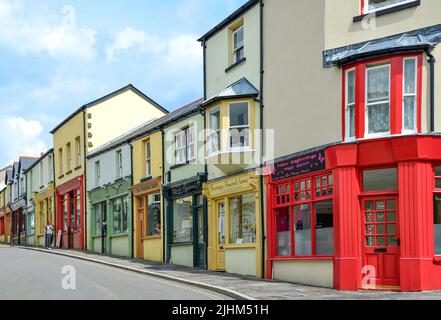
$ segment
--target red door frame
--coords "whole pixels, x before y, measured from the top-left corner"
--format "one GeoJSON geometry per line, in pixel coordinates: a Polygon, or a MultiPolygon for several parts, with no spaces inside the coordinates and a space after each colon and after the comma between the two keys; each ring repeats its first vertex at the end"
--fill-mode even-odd
{"type": "Polygon", "coordinates": [[[380,289],[383,287],[400,287],[400,230],[399,207],[399,198],[397,194],[374,195],[360,196],[361,206],[361,255],[362,267],[369,266],[368,255],[373,256],[375,255],[379,258],[378,261],[379,266],[373,270],[364,269],[364,277],[371,277],[374,274],[367,274],[375,271],[375,286],[366,287],[367,283],[366,278],[364,278],[360,284],[360,289],[380,289]],[[395,280],[385,278],[384,273],[387,268],[385,265],[385,258],[391,254],[395,255],[395,271],[396,276],[395,280]],[[395,234],[398,244],[394,246],[388,246],[388,238],[392,233],[389,234],[387,227],[390,224],[395,224],[395,234]],[[375,242],[374,246],[367,246],[366,241],[367,236],[372,236],[375,242]],[[395,209],[387,209],[387,200],[395,200],[395,209]],[[395,221],[389,224],[388,215],[386,215],[391,212],[395,212],[395,221]],[[366,233],[366,225],[373,225],[374,229],[372,235],[366,233]],[[376,209],[376,201],[384,201],[384,209],[376,209]],[[377,225],[384,225],[384,233],[377,234],[377,225]],[[377,240],[380,236],[384,237],[385,245],[378,245],[377,240]],[[376,213],[383,212],[383,221],[377,221],[376,213]],[[365,205],[367,201],[372,201],[373,205],[372,209],[366,209],[365,205]],[[365,215],[371,211],[373,220],[368,222],[365,215]],[[383,252],[384,249],[388,251],[383,252]]]}

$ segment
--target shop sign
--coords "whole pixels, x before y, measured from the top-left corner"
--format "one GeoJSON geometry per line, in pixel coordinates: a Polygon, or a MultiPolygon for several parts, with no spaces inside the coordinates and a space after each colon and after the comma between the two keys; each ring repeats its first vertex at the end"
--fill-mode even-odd
{"type": "Polygon", "coordinates": [[[310,173],[327,169],[326,168],[326,164],[325,151],[321,151],[313,153],[300,157],[294,157],[290,159],[276,163],[274,165],[274,169],[272,175],[272,180],[277,181],[310,173]]]}
{"type": "Polygon", "coordinates": [[[171,197],[178,197],[187,194],[195,192],[200,192],[201,190],[201,186],[199,182],[197,181],[193,181],[174,187],[170,188],[170,193],[171,197]]]}
{"type": "Polygon", "coordinates": [[[150,180],[139,184],[132,187],[132,191],[135,196],[143,194],[156,189],[160,188],[161,183],[160,179],[156,179],[154,180],[150,180]]]}
{"type": "Polygon", "coordinates": [[[26,201],[23,199],[20,200],[12,205],[11,206],[12,211],[16,211],[21,208],[22,208],[26,205],[26,201]]]}
{"type": "Polygon", "coordinates": [[[233,193],[245,188],[248,189],[253,189],[257,187],[252,183],[254,182],[253,177],[248,175],[227,179],[223,181],[217,182],[210,186],[210,191],[211,195],[219,195],[233,193]]]}

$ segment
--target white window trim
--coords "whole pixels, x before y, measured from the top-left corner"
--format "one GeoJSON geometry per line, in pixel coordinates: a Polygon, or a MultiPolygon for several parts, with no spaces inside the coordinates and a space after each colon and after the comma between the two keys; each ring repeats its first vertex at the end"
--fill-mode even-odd
{"type": "Polygon", "coordinates": [[[175,133],[175,165],[187,164],[187,131],[185,130],[180,130],[175,133]],[[178,148],[178,137],[179,137],[182,136],[185,138],[183,145],[178,148]],[[178,158],[179,152],[180,151],[181,151],[184,150],[184,156],[182,160],[183,161],[179,161],[179,156],[178,158]]]}
{"type": "Polygon", "coordinates": [[[417,116],[418,102],[417,104],[418,90],[418,58],[416,57],[409,57],[403,59],[403,76],[402,74],[403,82],[403,87],[402,116],[402,134],[412,134],[416,133],[418,129],[417,126],[417,120],[418,122],[417,116]],[[415,89],[413,94],[406,94],[405,91],[405,62],[409,60],[414,60],[415,62],[415,89]],[[405,130],[404,127],[405,116],[404,113],[404,98],[407,97],[414,97],[415,101],[414,110],[414,129],[412,130],[405,130]]]}
{"type": "Polygon", "coordinates": [[[76,158],[77,164],[75,165],[80,166],[81,164],[81,154],[82,156],[81,149],[81,138],[79,137],[77,137],[75,141],[76,142],[77,156],[77,160],[76,158]]]}
{"type": "MultiPolygon", "coordinates": [[[[235,42],[234,40],[237,33],[242,30],[244,36],[245,36],[244,31],[244,26],[243,24],[237,28],[233,30],[232,35],[232,50],[233,58],[232,60],[233,64],[239,61],[236,58],[236,52],[243,48],[244,48],[244,40],[241,42],[236,46],[235,47],[235,42]]],[[[245,37],[244,38],[245,40],[245,37]]]]}
{"type": "Polygon", "coordinates": [[[116,151],[116,173],[117,179],[119,179],[123,178],[123,164],[122,151],[121,149],[116,151]]]}
{"type": "Polygon", "coordinates": [[[220,107],[217,107],[209,111],[209,117],[208,122],[209,126],[208,139],[208,156],[218,155],[221,151],[221,134],[222,130],[221,129],[222,125],[221,112],[220,107]],[[218,112],[219,112],[219,129],[215,130],[211,128],[211,115],[218,112]],[[219,144],[218,149],[219,150],[212,150],[211,145],[212,147],[212,137],[216,135],[218,135],[219,144]]]}
{"type": "Polygon", "coordinates": [[[398,6],[409,3],[415,2],[418,0],[402,0],[401,2],[392,4],[379,8],[373,10],[369,10],[369,0],[364,0],[364,10],[363,14],[368,14],[380,11],[398,6]]]}
{"type": "Polygon", "coordinates": [[[228,104],[228,138],[227,143],[228,151],[233,152],[240,152],[247,151],[251,150],[252,143],[251,122],[251,117],[250,106],[249,102],[245,101],[241,102],[233,102],[228,104]],[[246,103],[248,108],[248,125],[246,126],[233,126],[233,128],[230,124],[230,113],[231,105],[237,104],[241,104],[239,103],[246,103]],[[248,146],[240,147],[231,147],[230,143],[231,141],[230,130],[233,129],[242,129],[244,128],[248,128],[249,130],[249,144],[248,146]]]}
{"type": "Polygon", "coordinates": [[[151,141],[149,140],[144,142],[145,154],[145,161],[146,177],[151,177],[152,172],[151,171],[151,141]],[[148,150],[150,151],[149,153],[148,155],[148,150]],[[149,148],[146,147],[149,146],[149,148]]]}
{"type": "MultiPolygon", "coordinates": [[[[355,136],[350,136],[350,116],[349,109],[350,105],[348,102],[349,91],[348,80],[348,74],[353,71],[356,78],[356,68],[353,68],[346,70],[345,77],[345,141],[352,141],[356,140],[356,131],[354,135],[355,136]]],[[[353,105],[354,107],[355,117],[356,115],[356,97],[355,97],[353,105]]],[[[356,79],[355,81],[354,88],[355,92],[354,94],[356,95],[356,79]]],[[[356,130],[356,120],[354,124],[355,132],[356,130]]]]}
{"type": "MultiPolygon", "coordinates": [[[[390,128],[391,126],[391,118],[390,120],[391,112],[391,63],[386,63],[388,64],[383,64],[378,66],[370,67],[366,67],[365,74],[365,133],[364,138],[374,138],[390,136],[391,132],[390,128]],[[385,132],[373,133],[369,133],[369,118],[368,109],[369,111],[368,104],[368,71],[370,70],[382,68],[388,66],[389,76],[389,97],[388,101],[389,105],[389,131],[385,132]]],[[[384,104],[386,100],[370,104],[369,106],[384,104]]]]}
{"type": "Polygon", "coordinates": [[[188,162],[192,162],[195,160],[196,160],[196,128],[194,124],[193,123],[189,125],[189,127],[185,130],[186,132],[186,149],[187,149],[186,153],[186,157],[188,162]],[[193,146],[194,148],[193,155],[191,158],[189,154],[190,146],[193,146]],[[189,138],[190,134],[190,130],[194,131],[193,132],[193,140],[190,144],[189,138]]]}
{"type": "Polygon", "coordinates": [[[100,185],[101,176],[100,173],[100,161],[96,161],[95,164],[95,187],[99,187],[100,185]]]}

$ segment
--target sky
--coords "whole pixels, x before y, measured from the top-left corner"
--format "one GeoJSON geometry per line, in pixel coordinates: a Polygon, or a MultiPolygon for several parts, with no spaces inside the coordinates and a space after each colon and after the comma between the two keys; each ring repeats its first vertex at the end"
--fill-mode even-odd
{"type": "Polygon", "coordinates": [[[247,1],[244,0],[69,0],[0,0],[0,168],[17,160],[19,156],[38,156],[52,147],[52,137],[49,132],[60,122],[81,106],[125,86],[130,83],[168,110],[173,110],[203,96],[202,49],[197,39],[247,1]]]}

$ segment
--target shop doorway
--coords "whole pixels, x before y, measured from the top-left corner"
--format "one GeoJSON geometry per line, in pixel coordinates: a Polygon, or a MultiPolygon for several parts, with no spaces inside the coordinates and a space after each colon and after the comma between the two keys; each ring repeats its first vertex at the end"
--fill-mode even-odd
{"type": "Polygon", "coordinates": [[[197,242],[195,247],[196,251],[196,263],[195,267],[202,268],[206,269],[207,265],[206,260],[207,244],[206,225],[206,221],[204,209],[203,205],[195,208],[196,214],[196,229],[195,231],[197,242]]]}
{"type": "Polygon", "coordinates": [[[69,248],[74,248],[74,240],[75,220],[75,213],[74,192],[70,192],[69,195],[69,216],[68,229],[69,233],[68,238],[69,248]]]}
{"type": "Polygon", "coordinates": [[[362,233],[363,237],[362,252],[362,263],[363,270],[362,289],[399,289],[400,281],[399,272],[400,247],[398,213],[398,197],[370,197],[362,199],[362,233]]]}
{"type": "Polygon", "coordinates": [[[220,271],[225,271],[225,246],[226,240],[225,236],[226,234],[225,207],[225,203],[226,202],[222,201],[217,204],[217,247],[216,253],[217,253],[216,265],[216,269],[220,271]]]}
{"type": "Polygon", "coordinates": [[[143,237],[144,237],[143,232],[143,228],[144,224],[143,224],[145,205],[146,207],[145,201],[144,203],[145,197],[143,196],[139,196],[141,197],[137,197],[138,205],[138,207],[136,215],[137,224],[136,233],[136,258],[144,259],[142,258],[144,258],[143,237]]]}

